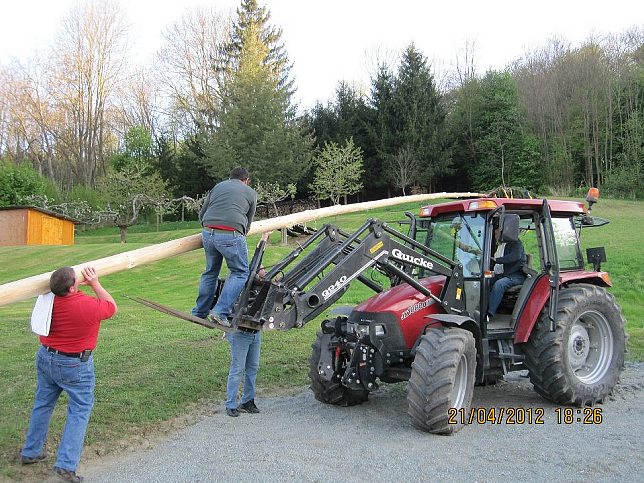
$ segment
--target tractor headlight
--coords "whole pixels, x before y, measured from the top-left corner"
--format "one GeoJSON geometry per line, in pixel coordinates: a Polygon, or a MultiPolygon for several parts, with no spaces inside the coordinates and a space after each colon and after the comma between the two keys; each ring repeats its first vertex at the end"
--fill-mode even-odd
{"type": "Polygon", "coordinates": [[[355,333],[360,340],[362,338],[369,335],[369,325],[365,325],[354,323],[348,323],[347,326],[347,332],[350,333],[355,333]]]}

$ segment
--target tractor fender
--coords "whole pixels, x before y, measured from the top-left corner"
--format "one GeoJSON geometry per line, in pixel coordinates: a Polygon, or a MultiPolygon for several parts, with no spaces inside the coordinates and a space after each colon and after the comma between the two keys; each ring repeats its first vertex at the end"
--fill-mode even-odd
{"type": "MultiPolygon", "coordinates": [[[[479,325],[470,317],[461,315],[440,313],[436,313],[425,316],[427,319],[439,322],[442,326],[451,327],[459,327],[471,331],[477,343],[477,350],[481,348],[478,345],[480,343],[482,335],[479,325]]],[[[431,323],[427,325],[435,325],[431,323]]]]}
{"type": "MultiPolygon", "coordinates": [[[[525,303],[520,309],[520,313],[516,325],[516,329],[514,339],[514,343],[523,343],[527,342],[541,312],[550,298],[550,284],[549,279],[544,273],[540,278],[536,280],[531,292],[525,303]]],[[[606,277],[602,277],[603,272],[571,272],[563,275],[560,279],[560,287],[564,287],[570,285],[575,282],[589,283],[600,286],[610,286],[606,281],[606,277]]]]}

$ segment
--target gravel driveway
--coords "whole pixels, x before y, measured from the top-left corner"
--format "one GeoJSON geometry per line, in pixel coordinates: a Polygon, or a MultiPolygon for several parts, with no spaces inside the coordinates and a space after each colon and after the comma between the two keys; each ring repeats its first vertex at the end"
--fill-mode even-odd
{"type": "Polygon", "coordinates": [[[644,363],[628,363],[612,399],[601,405],[602,424],[585,425],[575,421],[571,424],[558,424],[554,405],[539,397],[522,373],[512,374],[495,386],[475,388],[473,407],[519,408],[544,409],[543,424],[472,424],[453,436],[439,436],[420,432],[412,427],[408,416],[404,384],[386,385],[371,395],[367,403],[351,408],[334,407],[317,402],[307,388],[294,396],[256,399],[262,414],[243,414],[238,418],[227,417],[220,406],[193,425],[170,435],[167,439],[146,450],[102,460],[86,461],[79,471],[90,482],[137,482],[238,481],[242,482],[291,481],[502,481],[644,481],[644,363]]]}

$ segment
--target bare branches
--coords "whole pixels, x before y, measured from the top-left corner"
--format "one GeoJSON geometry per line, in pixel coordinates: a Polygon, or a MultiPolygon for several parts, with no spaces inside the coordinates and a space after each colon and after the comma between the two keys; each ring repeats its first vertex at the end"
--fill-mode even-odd
{"type": "Polygon", "coordinates": [[[52,84],[50,93],[58,111],[62,113],[66,130],[59,136],[64,157],[70,160],[75,179],[89,186],[94,186],[97,176],[105,172],[107,157],[115,146],[111,140],[108,114],[112,105],[112,97],[121,81],[122,74],[125,70],[127,27],[122,13],[114,3],[94,1],[72,10],[64,22],[51,55],[52,61],[50,75],[52,84]]]}
{"type": "Polygon", "coordinates": [[[390,163],[391,171],[395,186],[401,189],[404,197],[406,194],[406,187],[418,180],[418,171],[419,165],[418,161],[414,156],[412,150],[407,146],[399,149],[398,153],[391,158],[390,163]]]}
{"type": "Polygon", "coordinates": [[[220,89],[223,78],[221,71],[215,69],[224,43],[228,41],[230,33],[230,16],[219,13],[214,10],[203,8],[198,8],[188,11],[164,33],[166,44],[158,55],[158,72],[161,84],[171,103],[171,109],[168,113],[183,132],[191,132],[195,127],[212,130],[216,127],[221,105],[220,89]]]}

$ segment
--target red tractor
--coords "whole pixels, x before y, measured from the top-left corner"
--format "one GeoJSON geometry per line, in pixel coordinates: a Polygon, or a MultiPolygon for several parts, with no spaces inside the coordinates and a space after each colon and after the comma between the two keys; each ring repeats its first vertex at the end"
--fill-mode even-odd
{"type": "MultiPolygon", "coordinates": [[[[586,269],[580,243],[581,230],[608,223],[591,215],[582,202],[528,199],[481,198],[449,202],[423,207],[418,215],[408,214],[409,234],[404,234],[377,220],[369,220],[352,235],[328,224],[269,271],[265,278],[251,277],[236,306],[233,321],[235,326],[284,330],[301,326],[335,303],[355,280],[375,290],[375,295],[356,306],[336,309],[333,318],[322,321],[310,360],[311,388],[319,401],[346,406],[364,403],[380,381],[388,383],[408,381],[409,414],[415,427],[434,433],[449,434],[459,430],[463,422],[449,417],[451,411],[469,411],[474,385],[494,383],[508,372],[527,369],[536,392],[558,404],[582,406],[599,403],[614,389],[623,366],[625,349],[624,316],[607,287],[612,286],[608,274],[600,269],[606,259],[603,247],[587,249],[586,255],[593,269],[586,269]],[[524,283],[508,289],[495,316],[487,316],[496,242],[520,240],[524,248],[524,283]],[[501,240],[494,240],[494,228],[498,227],[501,240]]],[[[251,264],[251,271],[259,270],[264,246],[260,244],[251,264]]],[[[597,195],[593,193],[588,199],[591,207],[597,195]]]]}

